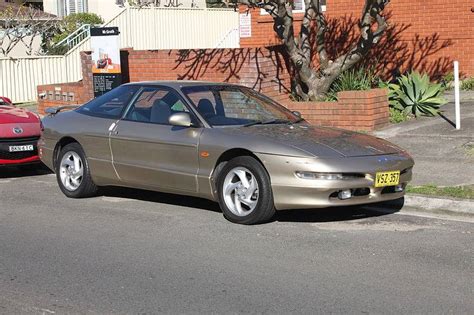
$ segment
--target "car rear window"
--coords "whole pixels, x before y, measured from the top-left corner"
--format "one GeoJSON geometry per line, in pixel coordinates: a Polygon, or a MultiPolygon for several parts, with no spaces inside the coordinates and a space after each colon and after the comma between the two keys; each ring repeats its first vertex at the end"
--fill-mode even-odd
{"type": "Polygon", "coordinates": [[[77,109],[77,112],[88,115],[106,118],[115,119],[120,118],[124,110],[130,102],[135,94],[141,87],[134,85],[125,85],[117,88],[93,100],[77,109]]]}

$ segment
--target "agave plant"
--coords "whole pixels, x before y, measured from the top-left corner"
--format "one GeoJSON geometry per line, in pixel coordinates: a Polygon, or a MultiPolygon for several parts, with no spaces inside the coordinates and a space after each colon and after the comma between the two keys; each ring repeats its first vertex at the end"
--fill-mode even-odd
{"type": "Polygon", "coordinates": [[[389,92],[389,102],[391,107],[404,112],[407,115],[412,115],[416,117],[421,115],[432,116],[439,114],[441,106],[448,102],[442,97],[443,89],[441,84],[437,84],[431,83],[428,75],[416,72],[412,72],[403,76],[398,79],[398,84],[388,84],[389,92]]]}

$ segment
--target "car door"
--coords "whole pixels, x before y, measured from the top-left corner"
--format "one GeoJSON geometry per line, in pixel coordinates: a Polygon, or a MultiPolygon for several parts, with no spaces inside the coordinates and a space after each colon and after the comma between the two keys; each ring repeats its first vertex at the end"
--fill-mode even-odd
{"type": "Polygon", "coordinates": [[[115,126],[111,133],[110,140],[114,166],[122,182],[131,184],[138,187],[188,192],[197,192],[197,186],[196,177],[199,165],[198,156],[198,147],[199,137],[202,132],[202,128],[171,126],[168,122],[170,116],[174,113],[182,111],[189,112],[178,93],[171,88],[156,86],[143,87],[125,115],[115,126]]]}
{"type": "Polygon", "coordinates": [[[121,117],[123,112],[129,104],[140,87],[136,85],[123,85],[91,101],[78,109],[77,112],[83,115],[78,115],[77,119],[72,123],[77,125],[77,130],[81,131],[73,137],[77,138],[86,153],[94,180],[100,183],[108,183],[108,181],[117,179],[116,173],[113,168],[109,140],[110,130],[121,117]]]}

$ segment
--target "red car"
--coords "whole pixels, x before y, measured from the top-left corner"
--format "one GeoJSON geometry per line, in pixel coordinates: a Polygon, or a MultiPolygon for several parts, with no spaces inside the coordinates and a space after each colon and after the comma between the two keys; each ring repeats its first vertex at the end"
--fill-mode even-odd
{"type": "Polygon", "coordinates": [[[0,96],[0,166],[11,165],[22,165],[35,163],[39,163],[38,149],[37,144],[41,131],[41,121],[38,115],[27,110],[18,108],[13,105],[10,99],[0,96]]]}

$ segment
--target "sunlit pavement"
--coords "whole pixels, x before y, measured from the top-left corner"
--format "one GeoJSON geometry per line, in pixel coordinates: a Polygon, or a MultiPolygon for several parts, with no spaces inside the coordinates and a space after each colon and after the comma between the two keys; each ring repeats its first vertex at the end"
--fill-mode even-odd
{"type": "Polygon", "coordinates": [[[279,212],[273,223],[255,226],[241,226],[228,223],[222,216],[216,204],[203,200],[128,189],[106,189],[103,196],[81,200],[68,199],[61,194],[52,173],[3,168],[0,172],[0,314],[89,314],[220,313],[437,313],[473,313],[473,227],[471,223],[424,218],[393,213],[385,215],[358,208],[279,212]]]}

